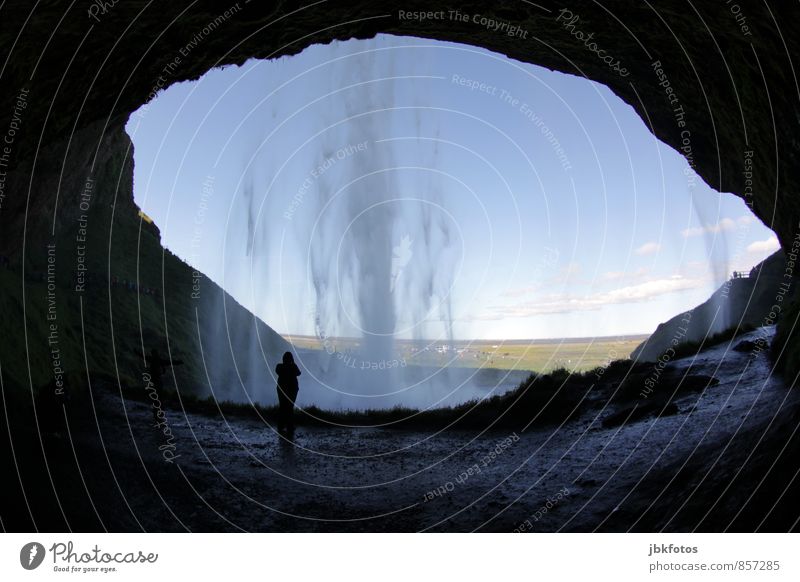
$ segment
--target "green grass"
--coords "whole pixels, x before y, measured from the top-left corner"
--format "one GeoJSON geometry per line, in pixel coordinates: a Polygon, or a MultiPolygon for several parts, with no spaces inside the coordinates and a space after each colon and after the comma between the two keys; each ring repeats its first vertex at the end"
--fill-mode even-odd
{"type": "MultiPolygon", "coordinates": [[[[566,339],[515,341],[488,340],[460,341],[455,343],[454,348],[466,350],[458,356],[448,353],[438,353],[434,350],[421,351],[420,344],[402,340],[397,341],[398,357],[404,358],[409,365],[440,367],[451,365],[457,367],[529,370],[543,373],[563,368],[578,372],[589,370],[606,365],[610,361],[629,357],[631,353],[647,336],[630,337],[601,337],[590,339],[566,339]]],[[[317,350],[322,349],[320,339],[306,336],[285,336],[295,347],[317,350]]],[[[341,351],[358,348],[358,340],[346,338],[331,339],[333,348],[341,351]]]]}

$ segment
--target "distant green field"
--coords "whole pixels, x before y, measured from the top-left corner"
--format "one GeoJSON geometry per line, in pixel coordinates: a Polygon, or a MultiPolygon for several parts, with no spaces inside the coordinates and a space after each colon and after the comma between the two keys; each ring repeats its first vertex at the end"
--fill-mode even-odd
{"type": "MultiPolygon", "coordinates": [[[[476,367],[486,367],[500,369],[518,369],[545,372],[558,368],[564,368],[574,371],[583,371],[606,365],[609,361],[628,358],[632,351],[648,336],[625,336],[592,338],[536,340],[515,340],[511,341],[489,340],[457,341],[451,347],[439,342],[422,343],[405,340],[397,340],[398,358],[404,358],[409,365],[476,367]]],[[[313,336],[286,335],[286,339],[298,349],[323,349],[323,341],[313,336]]],[[[326,348],[330,351],[346,352],[358,349],[360,340],[351,338],[328,338],[326,348]]]]}

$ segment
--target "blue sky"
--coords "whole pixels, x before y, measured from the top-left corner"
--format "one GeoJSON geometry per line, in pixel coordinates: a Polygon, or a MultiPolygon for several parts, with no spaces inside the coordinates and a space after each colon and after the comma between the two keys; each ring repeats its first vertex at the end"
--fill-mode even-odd
{"type": "MultiPolygon", "coordinates": [[[[173,85],[129,118],[127,129],[135,145],[134,199],[159,225],[165,246],[211,277],[280,333],[314,333],[314,289],[308,278],[313,234],[330,227],[320,213],[320,190],[341,188],[346,199],[348,179],[380,167],[395,220],[391,240],[400,249],[405,278],[446,274],[455,337],[503,339],[598,336],[652,332],[660,322],[703,301],[735,269],[748,269],[778,248],[775,238],[735,195],[715,193],[691,172],[681,155],[657,141],[634,111],[601,84],[517,62],[471,46],[381,35],[375,39],[310,47],[297,56],[210,71],[198,81],[173,85]],[[413,219],[431,207],[449,235],[435,245],[417,233],[413,219]]],[[[346,302],[339,302],[346,316],[336,334],[350,335],[355,324],[346,302]]],[[[435,300],[424,335],[437,335],[435,322],[443,317],[435,300]]],[[[398,302],[399,330],[406,309],[398,302]]]]}

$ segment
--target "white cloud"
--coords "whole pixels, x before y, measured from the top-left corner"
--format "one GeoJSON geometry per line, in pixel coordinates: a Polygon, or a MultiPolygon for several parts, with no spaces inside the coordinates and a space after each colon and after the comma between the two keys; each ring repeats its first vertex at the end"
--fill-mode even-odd
{"type": "Polygon", "coordinates": [[[635,254],[642,256],[650,255],[656,253],[661,249],[661,245],[655,242],[647,242],[634,250],[635,254]]]}
{"type": "Polygon", "coordinates": [[[705,280],[688,278],[677,275],[672,277],[653,280],[613,290],[596,296],[595,300],[602,304],[608,304],[627,303],[644,301],[662,295],[694,288],[701,286],[705,280]]]}
{"type": "Polygon", "coordinates": [[[640,280],[646,277],[650,270],[644,266],[631,271],[608,271],[600,275],[597,280],[598,283],[619,282],[628,282],[640,280]]]}
{"type": "Polygon", "coordinates": [[[531,295],[541,290],[544,285],[541,283],[536,283],[525,287],[508,289],[502,293],[503,296],[510,297],[519,297],[527,295],[531,295]]]}
{"type": "Polygon", "coordinates": [[[764,254],[768,253],[770,254],[778,250],[780,247],[777,237],[773,235],[766,240],[754,242],[748,245],[746,249],[748,253],[759,253],[764,254]]]}
{"type": "Polygon", "coordinates": [[[626,275],[626,273],[622,271],[610,271],[602,274],[600,277],[600,281],[615,281],[623,279],[626,275]]]}
{"type": "Polygon", "coordinates": [[[496,319],[529,317],[536,315],[597,310],[609,305],[644,302],[659,296],[701,287],[709,282],[708,277],[690,278],[676,275],[671,277],[652,280],[604,292],[581,296],[562,294],[552,294],[539,299],[513,305],[492,307],[475,319],[496,319]]]}
{"type": "Polygon", "coordinates": [[[753,222],[754,218],[748,215],[743,215],[736,219],[726,218],[722,218],[718,223],[689,228],[682,230],[681,233],[684,237],[692,237],[701,236],[707,234],[717,234],[723,232],[735,230],[738,227],[743,227],[753,222]]]}

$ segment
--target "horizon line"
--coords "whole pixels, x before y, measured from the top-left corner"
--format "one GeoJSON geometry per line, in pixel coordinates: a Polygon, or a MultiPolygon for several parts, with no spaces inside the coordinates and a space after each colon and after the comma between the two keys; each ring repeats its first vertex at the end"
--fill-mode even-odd
{"type": "MultiPolygon", "coordinates": [[[[615,334],[603,336],[569,336],[534,338],[502,339],[492,338],[483,338],[455,339],[451,341],[454,343],[481,342],[536,342],[566,340],[574,341],[579,340],[639,339],[640,338],[646,339],[652,335],[652,333],[635,333],[633,334],[615,334]]],[[[287,333],[283,333],[277,332],[285,339],[293,338],[302,339],[311,339],[323,341],[321,337],[314,335],[287,333]]],[[[404,342],[424,342],[447,343],[447,339],[434,339],[430,338],[417,340],[405,338],[395,338],[395,341],[404,342]]],[[[360,341],[364,339],[362,336],[330,336],[324,339],[335,340],[341,340],[360,341]]]]}

